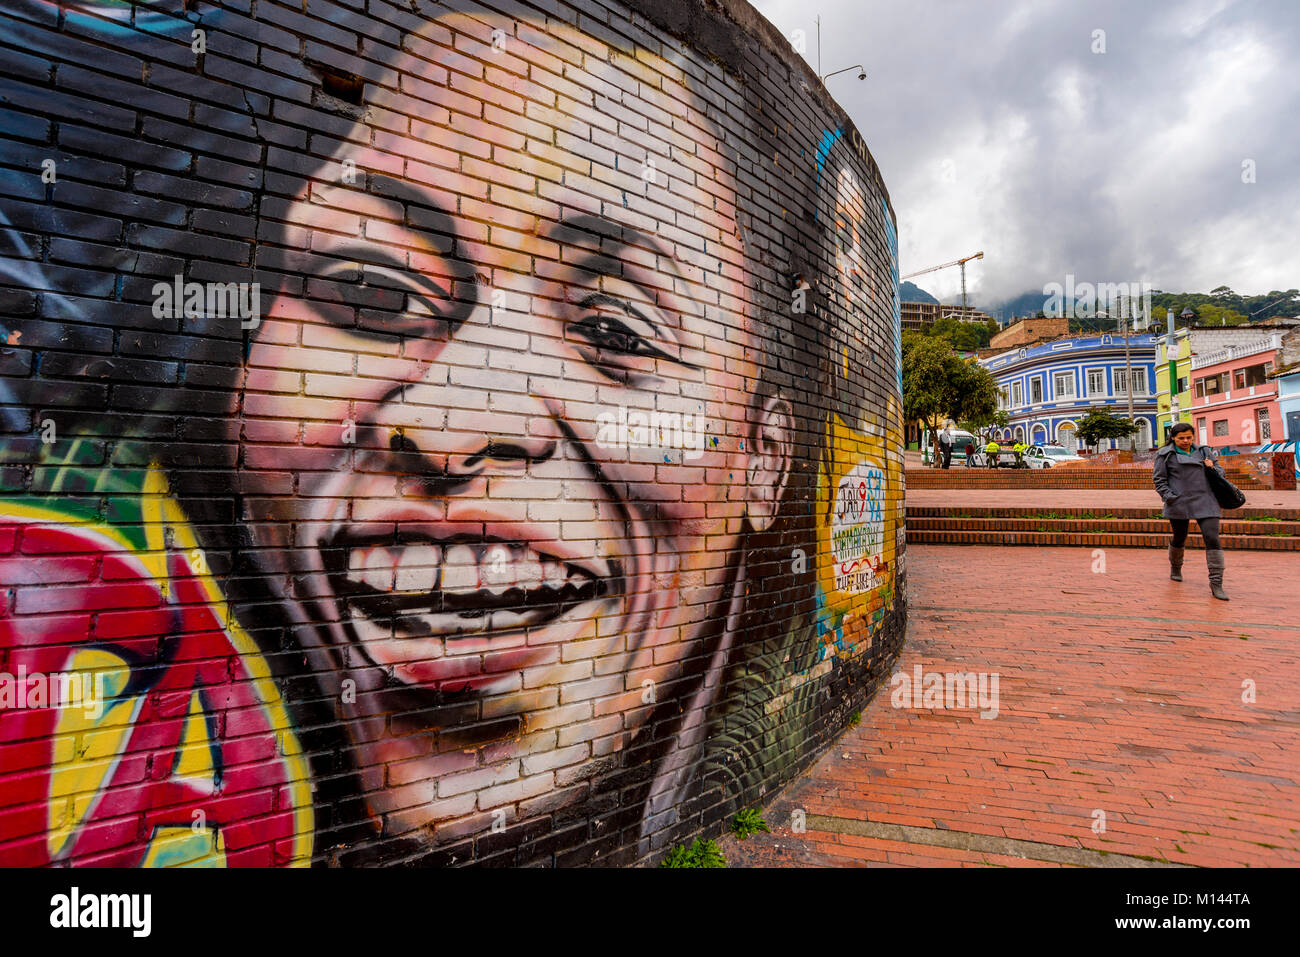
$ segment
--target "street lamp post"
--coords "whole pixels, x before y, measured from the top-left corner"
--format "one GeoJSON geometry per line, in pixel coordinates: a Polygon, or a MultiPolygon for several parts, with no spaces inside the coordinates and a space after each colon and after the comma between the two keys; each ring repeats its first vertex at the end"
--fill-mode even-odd
{"type": "MultiPolygon", "coordinates": [[[[1186,306],[1183,311],[1179,314],[1178,318],[1184,322],[1184,326],[1188,329],[1189,338],[1191,324],[1195,317],[1195,313],[1191,310],[1190,306],[1186,306]]],[[[1170,317],[1172,323],[1172,310],[1170,310],[1171,315],[1170,317]]],[[[1191,411],[1189,404],[1189,416],[1191,411]]],[[[1198,439],[1198,441],[1204,441],[1204,439],[1198,439]]]]}
{"type": "Polygon", "coordinates": [[[864,67],[860,64],[856,64],[821,76],[822,82],[831,77],[848,71],[854,69],[859,69],[858,80],[866,80],[866,75],[864,67]]]}
{"type": "Polygon", "coordinates": [[[1166,354],[1170,395],[1170,427],[1178,423],[1179,418],[1177,380],[1176,335],[1174,313],[1170,307],[1167,312],[1166,354]]]}
{"type": "MultiPolygon", "coordinates": [[[[1135,424],[1133,404],[1133,382],[1130,346],[1130,324],[1121,305],[1121,314],[1119,319],[1123,326],[1125,341],[1126,385],[1128,412],[1128,418],[1131,424],[1135,424]]],[[[1136,449],[1135,431],[1129,434],[1130,451],[1135,453],[1136,449]]]]}
{"type": "Polygon", "coordinates": [[[859,64],[829,73],[825,74],[821,73],[820,27],[820,15],[814,18],[816,23],[817,67],[817,72],[821,81],[823,82],[830,77],[847,71],[855,68],[860,71],[858,77],[859,80],[866,80],[866,74],[863,66],[859,64]]]}

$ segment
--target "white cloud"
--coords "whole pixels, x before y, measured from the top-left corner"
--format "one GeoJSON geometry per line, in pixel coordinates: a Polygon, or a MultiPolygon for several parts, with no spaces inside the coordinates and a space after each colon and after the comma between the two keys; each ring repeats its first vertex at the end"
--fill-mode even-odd
{"type": "MultiPolygon", "coordinates": [[[[1000,0],[929,0],[903,5],[885,0],[825,0],[820,9],[824,70],[863,61],[871,78],[864,83],[832,78],[829,88],[856,122],[881,168],[899,217],[900,253],[904,273],[984,250],[987,258],[968,267],[968,284],[985,305],[1071,274],[1088,281],[1150,280],[1162,289],[1206,291],[1224,281],[1245,294],[1300,285],[1294,226],[1300,212],[1300,57],[1300,4],[1218,0],[1134,4],[1128,0],[1004,2],[1000,0]],[[1256,162],[1256,183],[1241,183],[1242,161],[1256,162]],[[1093,30],[1106,30],[1106,53],[1093,54],[1093,30]]],[[[809,63],[816,63],[814,11],[802,0],[755,0],[759,9],[782,30],[806,29],[809,63]]],[[[915,280],[946,300],[958,295],[960,274],[954,269],[915,280]]]]}

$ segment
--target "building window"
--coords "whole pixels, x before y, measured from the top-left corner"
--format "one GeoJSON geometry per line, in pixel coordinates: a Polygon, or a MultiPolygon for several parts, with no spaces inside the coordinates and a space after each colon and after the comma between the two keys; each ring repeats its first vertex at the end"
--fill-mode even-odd
{"type": "Polygon", "coordinates": [[[1182,393],[1187,391],[1189,386],[1189,381],[1187,377],[1179,377],[1177,380],[1177,392],[1182,393]]]}
{"type": "Polygon", "coordinates": [[[1256,410],[1256,417],[1258,429],[1259,443],[1267,443],[1271,442],[1271,424],[1268,409],[1265,407],[1256,410]]]}
{"type": "Polygon", "coordinates": [[[1019,408],[1023,406],[1023,382],[1017,381],[1012,383],[1012,408],[1019,408]]]}
{"type": "MultiPolygon", "coordinates": [[[[1133,376],[1133,394],[1146,394],[1147,390],[1146,381],[1146,368],[1134,368],[1132,372],[1133,376]]],[[[1128,395],[1128,390],[1127,386],[1127,369],[1116,369],[1113,374],[1116,394],[1128,395]]]]}
{"type": "Polygon", "coordinates": [[[1088,396],[1101,396],[1105,394],[1105,374],[1103,369],[1091,369],[1087,371],[1087,392],[1088,396]]]}
{"type": "Polygon", "coordinates": [[[1234,373],[1234,386],[1237,390],[1264,384],[1272,362],[1254,365],[1238,370],[1234,373]]]}
{"type": "Polygon", "coordinates": [[[1228,426],[1228,420],[1224,419],[1225,420],[1215,420],[1213,424],[1213,432],[1214,436],[1219,437],[1227,436],[1229,431],[1228,426]]]}
{"type": "Polygon", "coordinates": [[[1073,372],[1056,372],[1053,377],[1054,397],[1058,399],[1075,397],[1075,376],[1073,372]]]}
{"type": "Polygon", "coordinates": [[[1216,396],[1229,391],[1229,377],[1227,372],[1196,380],[1196,398],[1216,396]]]}
{"type": "Polygon", "coordinates": [[[1043,401],[1043,381],[1041,377],[1035,377],[1030,380],[1030,400],[1031,404],[1041,404],[1043,401]]]}

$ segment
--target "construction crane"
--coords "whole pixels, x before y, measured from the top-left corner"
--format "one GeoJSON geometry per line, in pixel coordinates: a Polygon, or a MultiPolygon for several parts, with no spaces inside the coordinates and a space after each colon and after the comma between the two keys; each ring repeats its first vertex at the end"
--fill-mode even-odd
{"type": "Polygon", "coordinates": [[[969,261],[984,258],[984,252],[980,251],[969,256],[954,261],[917,271],[901,277],[900,281],[954,266],[961,266],[962,313],[963,320],[967,312],[967,299],[965,265],[969,261]]]}

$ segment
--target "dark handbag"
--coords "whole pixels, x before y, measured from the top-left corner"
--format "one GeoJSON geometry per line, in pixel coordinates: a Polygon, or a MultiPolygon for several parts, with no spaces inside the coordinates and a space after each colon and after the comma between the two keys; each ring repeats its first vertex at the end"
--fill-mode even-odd
{"type": "Polygon", "coordinates": [[[1242,491],[1223,475],[1219,469],[1215,467],[1206,470],[1208,487],[1222,509],[1234,509],[1242,507],[1246,501],[1246,497],[1242,491]]]}

